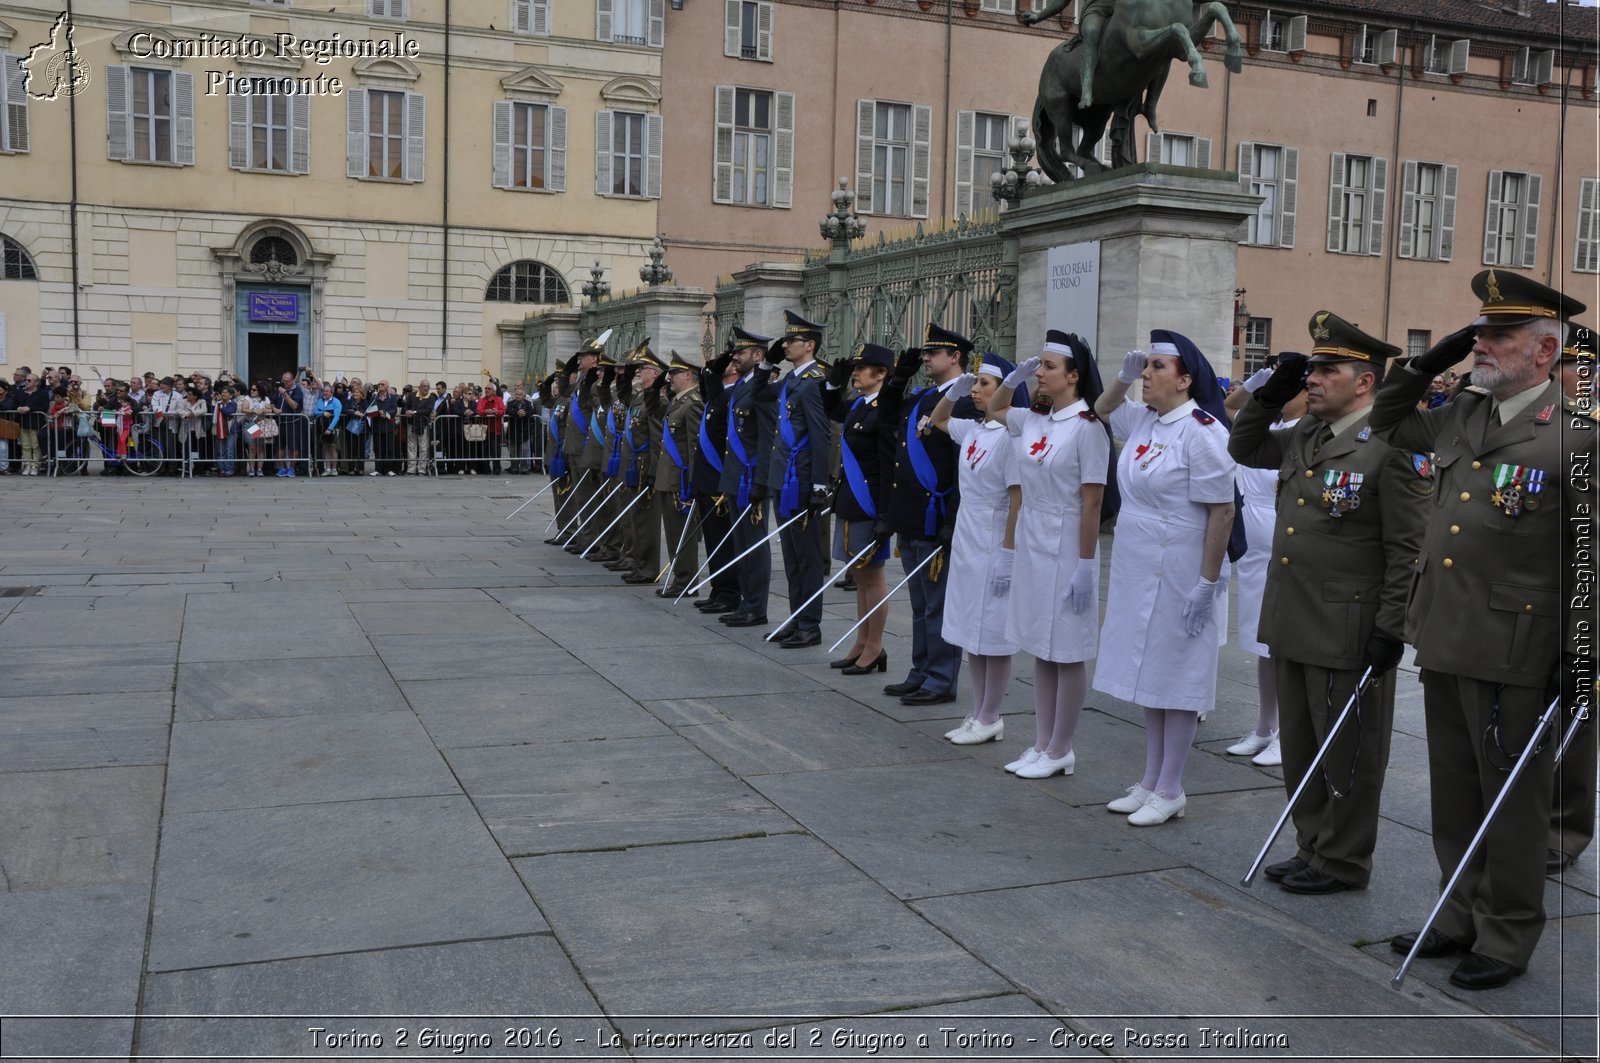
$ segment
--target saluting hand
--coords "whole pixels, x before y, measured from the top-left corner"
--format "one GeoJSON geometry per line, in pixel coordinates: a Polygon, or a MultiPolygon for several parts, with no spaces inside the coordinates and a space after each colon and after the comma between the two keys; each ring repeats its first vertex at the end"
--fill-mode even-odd
{"type": "Polygon", "coordinates": [[[1309,363],[1309,357],[1298,353],[1284,354],[1268,380],[1254,394],[1254,399],[1269,408],[1281,408],[1305,389],[1305,381],[1309,363]]]}
{"type": "Polygon", "coordinates": [[[1034,377],[1041,363],[1040,356],[1032,356],[1020,362],[1004,379],[1003,383],[1005,387],[1014,390],[1034,377]]]}
{"type": "Polygon", "coordinates": [[[1476,341],[1476,326],[1470,325],[1449,334],[1422,354],[1411,359],[1408,366],[1424,375],[1436,375],[1458,363],[1470,353],[1476,341]]]}
{"type": "Polygon", "coordinates": [[[1147,354],[1140,350],[1134,350],[1126,353],[1122,367],[1118,370],[1117,379],[1122,383],[1128,385],[1139,379],[1147,364],[1148,358],[1147,354]]]}
{"type": "Polygon", "coordinates": [[[952,382],[945,394],[947,400],[954,403],[970,395],[977,379],[973,373],[963,373],[952,382]]]}

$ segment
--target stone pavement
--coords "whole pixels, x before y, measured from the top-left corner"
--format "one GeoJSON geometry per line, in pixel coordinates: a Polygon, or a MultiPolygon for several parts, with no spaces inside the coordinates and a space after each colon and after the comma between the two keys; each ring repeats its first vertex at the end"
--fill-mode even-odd
{"type": "MultiPolygon", "coordinates": [[[[549,498],[502,519],[542,478],[482,478],[241,482],[9,481],[0,493],[0,588],[37,588],[0,599],[0,1016],[0,1056],[113,1059],[350,1057],[793,1058],[1575,1058],[1595,1055],[1596,853],[1546,893],[1551,920],[1529,974],[1498,993],[1467,994],[1448,985],[1449,961],[1419,961],[1398,994],[1387,939],[1419,924],[1436,897],[1419,687],[1402,682],[1374,884],[1366,891],[1315,899],[1238,881],[1284,800],[1278,774],[1221,752],[1254,721],[1253,660],[1226,649],[1219,698],[1189,769],[1187,819],[1140,831],[1102,809],[1142,768],[1141,710],[1091,693],[1074,777],[1021,782],[998,769],[1031,740],[1030,665],[1019,659],[1004,743],[961,749],[939,740],[965,705],[910,710],[879,693],[884,677],[840,677],[823,650],[781,651],[541,543],[549,498]]],[[[905,603],[890,618],[891,682],[910,656],[905,603]]],[[[829,591],[824,634],[842,634],[854,595],[829,591]]]]}

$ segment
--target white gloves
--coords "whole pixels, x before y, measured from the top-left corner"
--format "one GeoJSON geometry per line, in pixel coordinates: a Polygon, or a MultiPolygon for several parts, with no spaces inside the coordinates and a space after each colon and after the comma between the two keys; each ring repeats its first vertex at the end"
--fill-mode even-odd
{"type": "Polygon", "coordinates": [[[1134,350],[1126,353],[1122,367],[1118,373],[1117,379],[1123,384],[1130,385],[1139,379],[1149,359],[1144,351],[1134,350]]]}
{"type": "Polygon", "coordinates": [[[1094,558],[1079,558],[1063,600],[1070,606],[1074,614],[1082,615],[1095,605],[1095,580],[1098,563],[1094,558]]]}
{"type": "Polygon", "coordinates": [[[1275,371],[1271,368],[1262,368],[1249,376],[1242,385],[1245,391],[1252,394],[1269,380],[1275,371]]]}
{"type": "Polygon", "coordinates": [[[1015,550],[1001,547],[995,560],[991,582],[991,589],[994,596],[999,597],[1006,597],[1009,593],[1014,565],[1015,550]]]}
{"type": "Polygon", "coordinates": [[[1006,388],[1014,390],[1034,376],[1040,364],[1040,357],[1032,356],[1019,363],[1013,371],[1005,377],[1003,383],[1006,388]]]}
{"type": "Polygon", "coordinates": [[[1212,620],[1213,601],[1220,585],[1220,581],[1207,580],[1202,577],[1189,593],[1181,614],[1187,620],[1187,633],[1191,638],[1200,635],[1212,620]]]}
{"type": "Polygon", "coordinates": [[[970,395],[973,389],[976,378],[973,373],[964,373],[953,381],[945,393],[945,397],[953,403],[970,395]]]}

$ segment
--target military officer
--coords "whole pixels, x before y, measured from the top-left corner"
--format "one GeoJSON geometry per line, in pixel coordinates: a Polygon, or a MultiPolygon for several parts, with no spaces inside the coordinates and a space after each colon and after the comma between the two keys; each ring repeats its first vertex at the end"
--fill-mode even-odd
{"type": "MultiPolygon", "coordinates": [[[[914,706],[955,702],[962,650],[942,639],[945,577],[959,499],[957,484],[957,447],[947,434],[931,426],[931,412],[946,390],[963,372],[973,345],[966,337],[930,323],[922,347],[903,351],[880,397],[880,443],[883,448],[885,497],[878,507],[882,519],[874,527],[883,537],[894,533],[905,572],[914,574],[909,583],[913,620],[912,665],[904,681],[884,687],[884,692],[914,706]],[[934,385],[908,395],[905,390],[920,366],[934,385]],[[941,555],[928,559],[942,547],[941,555]]],[[[955,416],[972,416],[969,402],[955,416]]]]}
{"type": "Polygon", "coordinates": [[[653,584],[660,564],[660,520],[653,501],[653,488],[665,406],[666,361],[650,349],[647,341],[634,352],[633,371],[625,401],[627,409],[621,431],[624,442],[624,486],[618,497],[624,506],[631,506],[622,518],[625,548],[621,559],[610,567],[623,573],[622,581],[631,585],[653,584]]]}
{"type": "Polygon", "coordinates": [[[708,552],[705,565],[712,573],[709,598],[696,603],[697,609],[708,614],[727,614],[739,609],[740,596],[737,574],[732,571],[722,571],[733,556],[730,533],[734,512],[729,509],[731,499],[722,493],[719,486],[726,460],[729,393],[740,378],[733,364],[733,342],[730,336],[728,348],[701,371],[699,389],[702,402],[693,464],[692,481],[700,537],[708,552]]]}
{"type": "Polygon", "coordinates": [[[599,361],[604,355],[604,348],[595,338],[584,342],[569,361],[567,370],[577,374],[570,391],[567,412],[569,427],[563,441],[567,467],[573,486],[566,496],[554,543],[566,543],[576,530],[576,523],[589,507],[598,488],[600,453],[591,450],[592,425],[595,398],[593,389],[599,361]]]}
{"type": "MultiPolygon", "coordinates": [[[[770,449],[776,429],[776,403],[756,401],[758,393],[765,385],[770,371],[762,368],[770,339],[735,327],[732,363],[740,377],[728,394],[727,447],[718,491],[729,499],[729,508],[734,517],[729,557],[736,557],[768,536],[766,501],[768,471],[763,459],[770,449]],[[743,512],[753,502],[749,513],[743,512]]],[[[720,623],[737,628],[766,624],[772,562],[770,545],[755,548],[734,567],[739,588],[739,608],[718,617],[720,623]]]]}
{"type": "MultiPolygon", "coordinates": [[[[549,457],[545,469],[554,483],[556,525],[560,525],[568,512],[574,479],[570,473],[564,444],[569,422],[569,383],[573,375],[563,365],[546,377],[541,385],[539,396],[541,408],[545,411],[544,422],[548,437],[544,451],[549,457]]],[[[548,544],[559,539],[546,539],[548,544]]]]}
{"type": "Polygon", "coordinates": [[[1402,658],[1405,616],[1433,488],[1428,460],[1375,439],[1366,422],[1387,361],[1401,352],[1325,310],[1311,318],[1312,356],[1293,354],[1285,355],[1272,375],[1238,414],[1229,439],[1229,453],[1240,465],[1277,471],[1276,519],[1258,632],[1248,633],[1268,645],[1277,680],[1285,787],[1292,794],[1367,666],[1373,670],[1369,683],[1322,765],[1323,778],[1309,786],[1294,811],[1298,850],[1293,858],[1266,867],[1266,876],[1290,892],[1316,895],[1366,887],[1370,878],[1393,715],[1396,667],[1402,658]],[[1309,415],[1291,427],[1272,430],[1285,405],[1306,390],[1309,415]]]}
{"type": "Polygon", "coordinates": [[[616,514],[621,470],[621,441],[618,435],[617,382],[619,365],[603,353],[586,387],[591,398],[592,412],[589,418],[589,435],[585,444],[584,461],[594,469],[597,497],[591,509],[581,518],[582,525],[576,541],[568,546],[568,552],[584,554],[595,563],[606,563],[616,560],[620,534],[614,527],[609,534],[609,542],[596,542],[616,514]]]}
{"type": "MultiPolygon", "coordinates": [[[[697,568],[697,536],[690,531],[694,509],[693,472],[697,455],[703,401],[700,394],[700,369],[673,350],[664,380],[672,396],[662,405],[652,505],[669,549],[677,552],[670,557],[673,571],[660,595],[675,598],[687,587],[697,568]]],[[[658,563],[650,573],[652,580],[657,579],[658,563]]]]}
{"type": "Polygon", "coordinates": [[[1466,953],[1449,978],[1464,989],[1501,987],[1524,971],[1544,927],[1544,872],[1556,741],[1533,733],[1574,643],[1575,627],[1563,633],[1562,566],[1552,559],[1575,556],[1573,513],[1591,513],[1594,433],[1563,432],[1563,398],[1552,373],[1566,334],[1563,321],[1583,311],[1582,304],[1520,273],[1483,270],[1471,281],[1482,315],[1388,376],[1368,421],[1375,435],[1411,452],[1432,452],[1437,481],[1409,619],[1424,687],[1434,842],[1443,884],[1456,869],[1517,758],[1535,741],[1526,769],[1500,806],[1477,853],[1425,938],[1403,933],[1390,942],[1394,950],[1432,957],[1466,953]],[[1439,408],[1416,409],[1433,376],[1470,353],[1473,383],[1439,408]]]}
{"type": "Polygon", "coordinates": [[[767,464],[768,503],[776,505],[777,520],[786,522],[803,511],[807,514],[779,534],[791,610],[810,602],[785,630],[777,632],[777,644],[785,648],[802,648],[820,644],[821,599],[812,600],[825,578],[822,513],[830,506],[829,480],[833,425],[824,408],[822,393],[826,370],[817,359],[824,327],[786,309],[782,352],[791,369],[779,382],[770,377],[757,397],[757,402],[775,402],[778,422],[767,464]]]}

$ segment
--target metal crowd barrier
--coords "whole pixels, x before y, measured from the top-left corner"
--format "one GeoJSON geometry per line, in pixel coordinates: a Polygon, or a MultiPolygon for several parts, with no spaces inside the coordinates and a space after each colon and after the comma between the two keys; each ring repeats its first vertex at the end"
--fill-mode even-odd
{"type": "Polygon", "coordinates": [[[526,439],[504,416],[495,424],[493,419],[467,415],[438,415],[432,422],[432,459],[436,475],[449,475],[518,473],[540,471],[544,468],[543,419],[537,414],[528,418],[526,439]]]}

